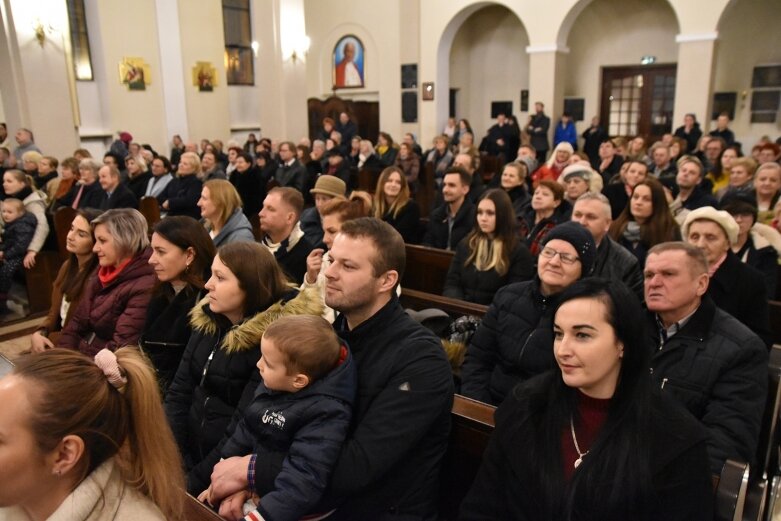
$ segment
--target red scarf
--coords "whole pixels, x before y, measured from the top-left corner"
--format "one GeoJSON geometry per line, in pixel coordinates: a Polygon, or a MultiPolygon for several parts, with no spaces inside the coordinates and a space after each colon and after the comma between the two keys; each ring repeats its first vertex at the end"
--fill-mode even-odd
{"type": "Polygon", "coordinates": [[[117,266],[100,266],[98,273],[99,279],[103,287],[105,287],[116,279],[123,270],[131,262],[132,258],[128,258],[117,266]]]}

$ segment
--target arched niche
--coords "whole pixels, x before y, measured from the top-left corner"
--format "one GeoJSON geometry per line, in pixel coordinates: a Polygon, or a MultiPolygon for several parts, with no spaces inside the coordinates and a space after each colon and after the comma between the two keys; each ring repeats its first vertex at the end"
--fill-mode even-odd
{"type": "Polygon", "coordinates": [[[336,26],[317,44],[317,48],[314,52],[310,51],[310,60],[314,57],[314,65],[311,69],[315,77],[310,79],[310,86],[314,83],[314,89],[310,89],[309,96],[326,98],[334,93],[341,98],[358,99],[378,102],[381,83],[381,79],[383,58],[371,33],[361,25],[353,23],[344,23],[336,26]],[[360,88],[338,89],[334,92],[332,88],[332,68],[334,48],[339,40],[346,35],[353,35],[359,39],[364,47],[364,86],[360,88]]]}

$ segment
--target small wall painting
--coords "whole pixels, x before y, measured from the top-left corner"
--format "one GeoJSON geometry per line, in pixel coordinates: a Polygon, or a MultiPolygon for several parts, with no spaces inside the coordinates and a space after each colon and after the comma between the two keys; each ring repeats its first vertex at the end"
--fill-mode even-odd
{"type": "Polygon", "coordinates": [[[201,92],[212,92],[217,83],[217,76],[216,69],[211,62],[196,62],[196,65],[192,68],[193,84],[201,92]]]}
{"type": "Polygon", "coordinates": [[[364,87],[364,73],[365,69],[364,54],[364,47],[360,39],[353,35],[348,35],[341,37],[334,48],[332,65],[333,89],[350,88],[359,88],[364,87]]]}
{"type": "Polygon", "coordinates": [[[125,57],[119,64],[119,69],[120,83],[125,84],[129,90],[145,91],[147,85],[151,84],[151,71],[149,65],[145,63],[142,58],[137,58],[125,57]]]}

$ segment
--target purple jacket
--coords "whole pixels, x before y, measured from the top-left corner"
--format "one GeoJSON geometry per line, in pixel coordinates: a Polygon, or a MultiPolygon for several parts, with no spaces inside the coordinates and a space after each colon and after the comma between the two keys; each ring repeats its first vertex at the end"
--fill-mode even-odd
{"type": "Polygon", "coordinates": [[[116,278],[104,287],[98,278],[97,273],[88,281],[88,285],[75,312],[60,336],[58,347],[76,349],[92,357],[104,347],[113,350],[126,345],[133,345],[137,343],[146,318],[146,309],[151,298],[151,290],[156,280],[154,272],[148,261],[152,250],[148,248],[135,256],[116,278]]]}

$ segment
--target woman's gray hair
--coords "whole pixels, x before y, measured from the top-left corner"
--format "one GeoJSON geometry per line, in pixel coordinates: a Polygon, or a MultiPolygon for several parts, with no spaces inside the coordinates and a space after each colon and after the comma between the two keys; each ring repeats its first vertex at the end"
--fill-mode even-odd
{"type": "Polygon", "coordinates": [[[100,224],[105,225],[109,233],[114,239],[115,247],[120,257],[133,257],[149,246],[148,225],[144,216],[138,210],[127,208],[109,210],[102,214],[91,222],[94,230],[100,224]]]}
{"type": "Polygon", "coordinates": [[[93,158],[84,158],[79,163],[79,169],[88,169],[92,170],[97,179],[99,169],[104,165],[98,162],[93,158]]]}

